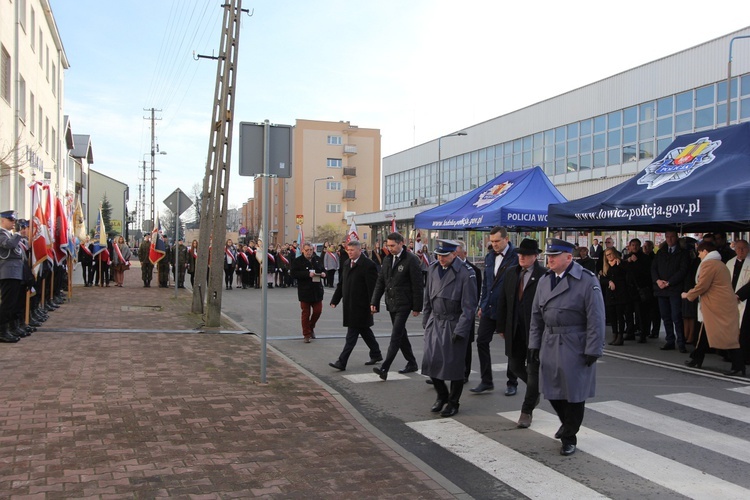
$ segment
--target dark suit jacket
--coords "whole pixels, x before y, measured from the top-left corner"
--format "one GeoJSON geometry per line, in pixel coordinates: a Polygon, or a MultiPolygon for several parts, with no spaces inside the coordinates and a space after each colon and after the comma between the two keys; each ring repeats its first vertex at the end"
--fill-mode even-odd
{"type": "Polygon", "coordinates": [[[531,319],[533,301],[538,282],[547,270],[537,260],[531,271],[531,276],[523,292],[523,296],[520,303],[517,298],[518,290],[518,283],[521,267],[517,266],[512,267],[507,270],[499,298],[496,331],[504,334],[506,347],[505,351],[506,355],[511,356],[515,350],[517,354],[528,347],[528,335],[531,319]],[[519,325],[522,329],[524,334],[524,346],[513,346],[514,338],[514,333],[519,325]]]}
{"type": "Polygon", "coordinates": [[[341,269],[341,277],[330,303],[337,306],[343,298],[343,325],[347,327],[367,329],[373,325],[373,317],[370,310],[370,299],[374,291],[378,276],[376,264],[362,254],[352,268],[350,263],[347,259],[341,269]]]}
{"type": "Polygon", "coordinates": [[[603,256],[603,248],[602,244],[598,244],[596,248],[592,245],[590,246],[589,251],[589,256],[593,259],[601,259],[603,256]]]}
{"type": "Polygon", "coordinates": [[[394,266],[394,257],[391,253],[384,259],[370,303],[379,309],[381,297],[385,294],[386,307],[389,312],[408,310],[421,312],[423,307],[424,293],[424,282],[421,270],[421,262],[415,255],[404,248],[394,266]]]}

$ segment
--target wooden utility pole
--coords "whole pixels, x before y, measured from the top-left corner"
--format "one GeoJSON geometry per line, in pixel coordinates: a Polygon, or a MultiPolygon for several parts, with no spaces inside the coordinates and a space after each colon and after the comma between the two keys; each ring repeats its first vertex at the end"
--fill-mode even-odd
{"type": "Polygon", "coordinates": [[[207,309],[204,316],[205,327],[216,327],[220,325],[224,252],[232,139],[236,68],[238,53],[241,6],[241,0],[230,0],[225,3],[219,56],[215,58],[217,62],[217,75],[208,153],[202,194],[198,257],[196,269],[196,285],[193,292],[192,312],[203,313],[203,305],[207,302],[207,309]],[[209,264],[212,271],[207,281],[209,264]],[[209,263],[209,248],[213,249],[211,256],[209,263]]]}

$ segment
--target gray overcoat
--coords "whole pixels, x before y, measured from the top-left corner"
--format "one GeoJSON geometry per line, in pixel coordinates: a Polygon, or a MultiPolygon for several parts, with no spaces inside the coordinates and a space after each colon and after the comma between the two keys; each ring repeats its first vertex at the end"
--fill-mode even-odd
{"type": "Polygon", "coordinates": [[[424,349],[421,374],[441,380],[463,380],[464,376],[466,351],[470,332],[473,324],[478,303],[476,277],[472,268],[456,257],[441,280],[439,273],[439,264],[436,260],[429,268],[423,306],[424,349]],[[459,337],[455,344],[452,340],[452,333],[459,337]]]}
{"type": "Polygon", "coordinates": [[[600,285],[594,274],[575,263],[552,291],[551,286],[552,271],[544,275],[539,282],[534,298],[528,349],[540,349],[540,390],[548,400],[566,400],[573,403],[584,401],[595,394],[596,363],[587,367],[585,363],[585,355],[602,357],[605,334],[605,309],[600,285]]]}
{"type": "Polygon", "coordinates": [[[8,279],[23,280],[24,257],[20,244],[22,237],[20,233],[11,234],[8,230],[0,228],[0,280],[8,279]]]}

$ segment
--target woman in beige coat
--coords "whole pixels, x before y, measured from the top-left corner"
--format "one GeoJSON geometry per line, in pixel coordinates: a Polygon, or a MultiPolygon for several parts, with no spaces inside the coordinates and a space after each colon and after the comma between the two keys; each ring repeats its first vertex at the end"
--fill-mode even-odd
{"type": "Polygon", "coordinates": [[[721,257],[712,242],[701,242],[697,248],[701,263],[698,268],[695,287],[682,294],[682,298],[693,301],[700,297],[698,314],[705,327],[701,329],[696,347],[686,365],[693,367],[700,368],[708,348],[727,350],[732,362],[732,368],[726,375],[745,375],[745,367],[742,361],[739,347],[739,315],[737,307],[737,299],[731,284],[731,277],[727,268],[721,261],[721,257]]]}

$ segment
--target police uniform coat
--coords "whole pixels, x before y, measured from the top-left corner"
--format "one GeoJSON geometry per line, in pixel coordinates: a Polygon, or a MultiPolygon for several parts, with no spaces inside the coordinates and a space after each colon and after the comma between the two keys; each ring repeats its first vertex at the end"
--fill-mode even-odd
{"type": "Polygon", "coordinates": [[[12,279],[15,280],[23,280],[23,273],[24,266],[23,251],[20,245],[22,237],[20,233],[11,234],[10,231],[0,228],[0,280],[12,279]]]}
{"type": "Polygon", "coordinates": [[[582,402],[595,395],[596,363],[586,367],[586,355],[602,357],[605,334],[605,308],[599,283],[595,275],[574,262],[554,289],[551,288],[551,279],[555,274],[550,271],[540,279],[534,299],[529,336],[529,349],[540,349],[540,390],[548,400],[566,400],[572,403],[582,402]]]}
{"type": "Polygon", "coordinates": [[[343,326],[358,329],[366,329],[371,327],[374,323],[370,307],[370,299],[374,290],[378,275],[376,264],[369,259],[362,253],[352,268],[349,260],[345,261],[341,271],[341,277],[331,300],[329,304],[338,305],[344,298],[343,313],[343,326]]]}
{"type": "Polygon", "coordinates": [[[441,380],[463,380],[464,376],[467,344],[472,326],[474,322],[478,303],[476,277],[472,268],[456,257],[441,279],[439,273],[440,265],[437,261],[430,265],[424,297],[422,326],[425,330],[424,337],[424,349],[421,374],[441,380]],[[454,343],[452,339],[454,335],[459,338],[454,343]]]}

